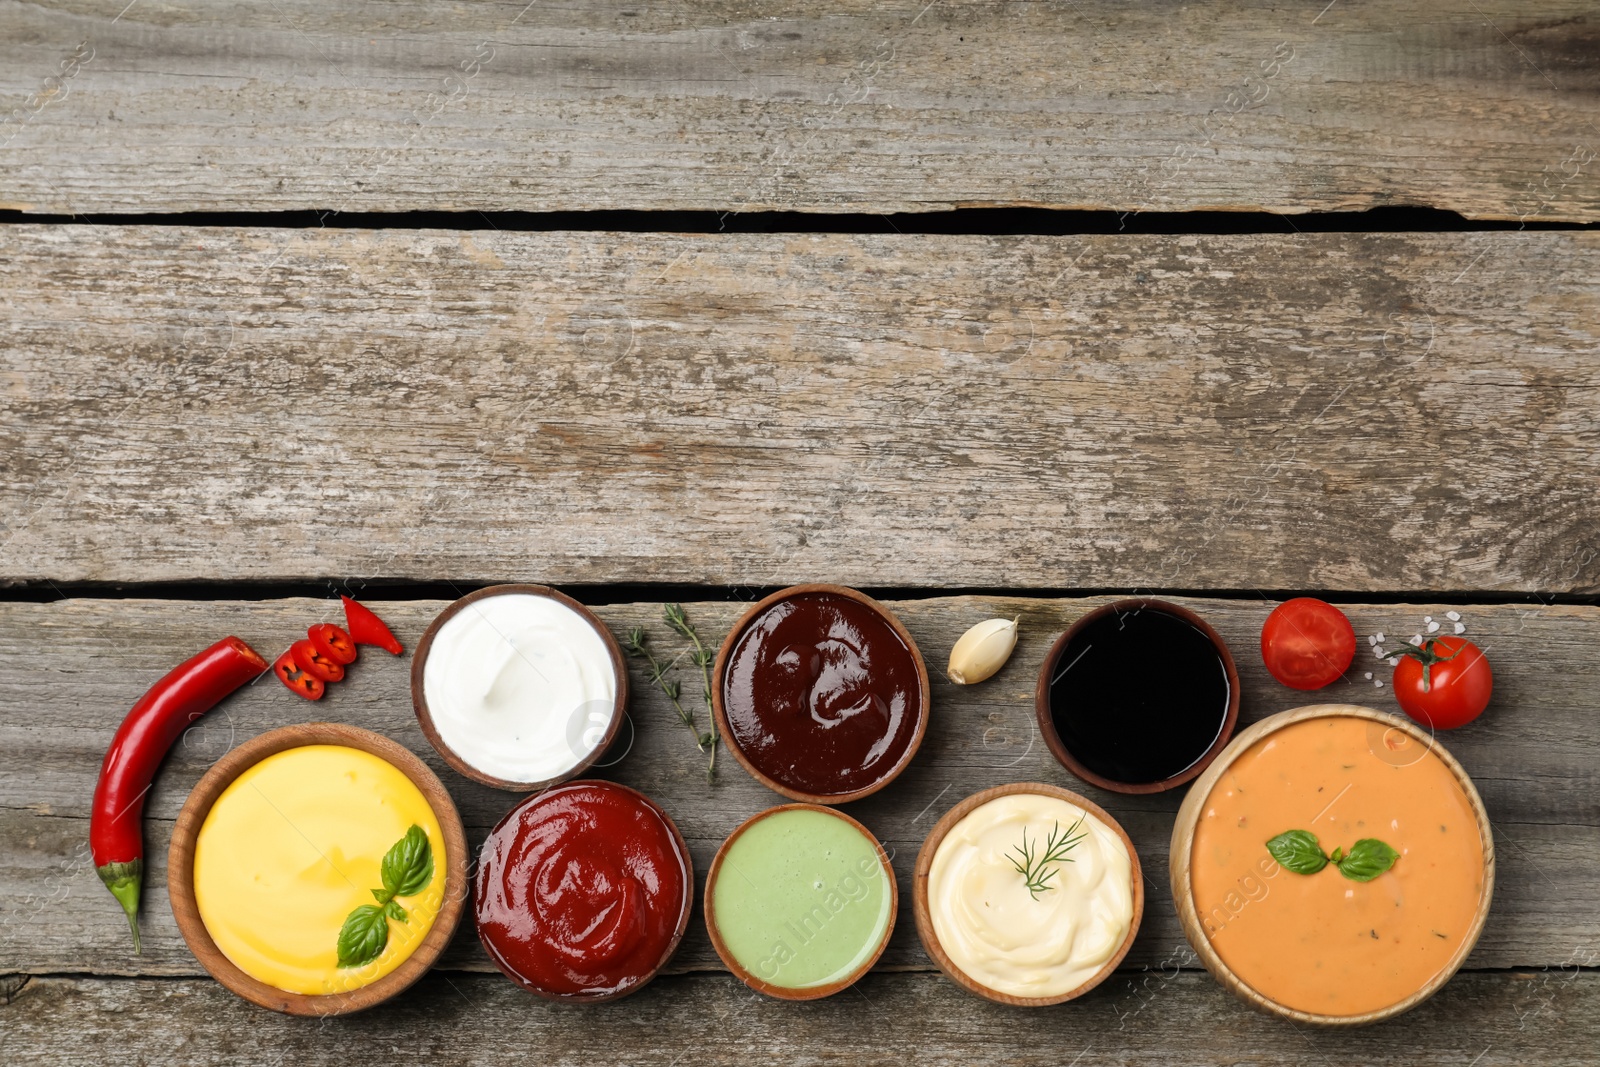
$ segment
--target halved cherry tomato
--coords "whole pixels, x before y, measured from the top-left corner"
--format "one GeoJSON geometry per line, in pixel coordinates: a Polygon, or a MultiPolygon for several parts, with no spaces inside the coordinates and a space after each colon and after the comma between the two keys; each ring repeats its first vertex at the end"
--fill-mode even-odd
{"type": "Polygon", "coordinates": [[[297,695],[308,700],[319,700],[325,693],[325,683],[307,672],[297,665],[291,648],[283,653],[273,664],[274,673],[284,685],[297,695]]]}
{"type": "Polygon", "coordinates": [[[393,655],[402,655],[403,647],[383,621],[368,608],[346,596],[341,596],[346,616],[350,636],[357,645],[373,645],[381,648],[393,655]]]}
{"type": "Polygon", "coordinates": [[[1346,616],[1337,608],[1316,598],[1302,597],[1289,600],[1278,606],[1267,618],[1261,636],[1262,657],[1269,672],[1281,683],[1298,690],[1320,689],[1342,676],[1353,660],[1356,644],[1354,629],[1346,616]]]}
{"type": "Polygon", "coordinates": [[[296,665],[304,672],[326,683],[341,681],[345,674],[344,666],[322,655],[308,638],[297,641],[291,646],[290,653],[296,665]]]}
{"type": "Polygon", "coordinates": [[[1393,688],[1403,710],[1416,721],[1436,729],[1453,729],[1471,722],[1481,714],[1489,702],[1493,689],[1493,675],[1488,660],[1477,646],[1461,637],[1443,636],[1424,640],[1420,648],[1406,643],[1401,645],[1399,662],[1394,671],[1393,688]]]}
{"type": "Polygon", "coordinates": [[[307,631],[309,640],[320,655],[340,665],[349,665],[357,659],[358,653],[356,645],[347,632],[331,623],[322,623],[311,626],[307,631]]]}

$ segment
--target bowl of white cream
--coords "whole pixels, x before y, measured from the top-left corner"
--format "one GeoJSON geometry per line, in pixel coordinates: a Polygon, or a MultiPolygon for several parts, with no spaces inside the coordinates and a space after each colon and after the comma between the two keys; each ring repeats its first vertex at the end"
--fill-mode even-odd
{"type": "Polygon", "coordinates": [[[933,827],[919,854],[912,885],[916,927],[926,950],[947,976],[965,989],[990,1000],[1018,1006],[1048,1006],[1078,997],[1108,977],[1129,951],[1143,915],[1142,872],[1132,842],[1117,822],[1097,805],[1065,789],[1041,783],[1015,783],[982,791],[957,804],[933,827]]]}
{"type": "Polygon", "coordinates": [[[411,688],[416,715],[428,740],[452,768],[472,779],[497,788],[529,793],[573,777],[590,767],[613,742],[626,711],[627,676],[621,652],[608,628],[586,607],[547,586],[510,584],[482,588],[452,603],[437,616],[419,641],[412,667],[411,688]]]}

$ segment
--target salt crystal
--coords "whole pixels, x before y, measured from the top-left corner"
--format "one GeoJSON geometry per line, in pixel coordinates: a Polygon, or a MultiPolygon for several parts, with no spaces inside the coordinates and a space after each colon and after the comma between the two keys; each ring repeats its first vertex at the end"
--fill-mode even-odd
{"type": "Polygon", "coordinates": [[[1384,658],[1385,654],[1385,650],[1382,646],[1374,647],[1374,655],[1378,658],[1384,658]]]}
{"type": "Polygon", "coordinates": [[[1414,634],[1411,639],[1411,643],[1414,645],[1421,645],[1423,639],[1421,634],[1414,634]]]}
{"type": "Polygon", "coordinates": [[[1368,639],[1369,645],[1376,645],[1378,641],[1377,636],[1369,635],[1367,639],[1368,639]]]}
{"type": "Polygon", "coordinates": [[[1383,682],[1380,680],[1375,680],[1375,688],[1383,688],[1383,682]]]}
{"type": "Polygon", "coordinates": [[[1461,617],[1460,613],[1452,610],[1446,613],[1446,618],[1452,621],[1459,621],[1461,617]]]}
{"type": "Polygon", "coordinates": [[[1440,629],[1440,624],[1435,621],[1429,621],[1426,629],[1429,634],[1435,632],[1440,629]]]}
{"type": "Polygon", "coordinates": [[[1464,633],[1466,629],[1465,625],[1457,621],[1454,626],[1454,633],[1459,634],[1464,633]]]}
{"type": "Polygon", "coordinates": [[[1373,678],[1372,672],[1365,672],[1364,677],[1369,680],[1373,678]]]}
{"type": "Polygon", "coordinates": [[[1376,643],[1382,643],[1385,639],[1385,635],[1381,632],[1380,632],[1374,636],[1376,636],[1376,643]]]}
{"type": "Polygon", "coordinates": [[[1389,665],[1394,666],[1398,666],[1399,662],[1399,657],[1390,657],[1388,660],[1389,665]]]}
{"type": "Polygon", "coordinates": [[[1429,623],[1433,621],[1431,616],[1424,615],[1423,620],[1425,623],[1429,623]]]}

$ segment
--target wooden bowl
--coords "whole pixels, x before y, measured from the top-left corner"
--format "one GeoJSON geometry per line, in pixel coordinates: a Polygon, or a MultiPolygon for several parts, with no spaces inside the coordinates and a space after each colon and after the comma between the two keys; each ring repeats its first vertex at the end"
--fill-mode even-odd
{"type": "Polygon", "coordinates": [[[919,937],[926,951],[948,978],[967,991],[985,999],[1010,1006],[1043,1007],[1063,1003],[1083,995],[1111,975],[1130,950],[1142,922],[1144,899],[1142,867],[1132,841],[1118,822],[1092,801],[1061,787],[1042,783],[1011,783],[977,792],[951,808],[931,829],[918,854],[913,881],[913,912],[919,937]],[[933,925],[928,900],[928,881],[935,854],[948,832],[972,811],[997,798],[1016,794],[1043,795],[1064,800],[1082,809],[1115,831],[1126,849],[1130,859],[1132,913],[1128,932],[1119,948],[1095,974],[1075,988],[1054,996],[1030,998],[997,991],[973,979],[958,967],[943,949],[933,925]]]}
{"type": "Polygon", "coordinates": [[[463,908],[467,889],[468,845],[457,810],[441,782],[414,753],[390,739],[353,726],[328,723],[310,723],[274,729],[227,752],[207,772],[187,797],[174,828],[168,855],[168,890],[174,918],[190,950],[213,978],[237,995],[261,1007],[292,1015],[322,1017],[358,1012],[382,1002],[407,989],[431,967],[454,933],[463,908]],[[417,948],[397,968],[375,981],[347,992],[317,996],[283,991],[246,974],[218,948],[201,918],[194,892],[193,867],[197,836],[217,797],[245,771],[275,753],[309,745],[339,745],[376,755],[406,775],[428,801],[444,835],[446,852],[444,898],[432,926],[417,948]]]}
{"type": "Polygon", "coordinates": [[[852,985],[871,969],[882,955],[893,932],[898,916],[898,888],[893,869],[880,841],[860,822],[829,806],[805,803],[793,803],[778,806],[759,813],[742,822],[720,846],[709,869],[703,900],[706,923],[714,948],[729,970],[749,987],[771,997],[793,1001],[810,1001],[830,996],[852,985]],[[821,986],[799,988],[776,985],[761,978],[740,964],[723,941],[716,922],[713,895],[727,853],[734,842],[749,828],[766,817],[790,810],[810,810],[820,812],[848,823],[876,844],[889,895],[890,912],[882,940],[868,959],[841,980],[821,986]]]}
{"type": "Polygon", "coordinates": [[[1455,974],[1475,946],[1489,911],[1493,889],[1495,865],[1492,831],[1487,813],[1471,779],[1458,762],[1426,731],[1407,719],[1356,705],[1327,704],[1307,706],[1276,714],[1248,727],[1231,742],[1190,789],[1180,807],[1171,840],[1170,873],[1172,891],[1179,918],[1190,945],[1213,976],[1248,1005],[1299,1024],[1331,1028],[1364,1026],[1398,1016],[1429,998],[1455,974]],[[1214,786],[1236,759],[1262,738],[1291,725],[1315,718],[1346,717],[1368,720],[1388,731],[1400,731],[1438,756],[1459,783],[1473,811],[1482,842],[1485,867],[1482,899],[1463,941],[1445,968],[1417,991],[1394,1005],[1357,1015],[1326,1015],[1301,1011],[1274,1001],[1245,983],[1226,964],[1206,936],[1191,886],[1191,852],[1200,814],[1214,786]]]}
{"type": "Polygon", "coordinates": [[[1218,633],[1197,614],[1181,606],[1150,598],[1120,600],[1090,611],[1075,621],[1052,645],[1041,666],[1036,688],[1036,718],[1044,741],[1059,763],[1083,781],[1109,791],[1126,794],[1151,794],[1170,790],[1199,776],[1229,741],[1236,726],[1240,702],[1240,685],[1235,662],[1227,645],[1218,633]],[[1122,782],[1107,778],[1085,767],[1064,744],[1055,727],[1050,705],[1050,684],[1057,665],[1068,644],[1089,624],[1109,614],[1134,612],[1147,609],[1163,612],[1187,621],[1209,639],[1221,657],[1229,684],[1229,700],[1222,727],[1213,743],[1197,761],[1181,772],[1162,781],[1139,783],[1122,782]]]}
{"type": "Polygon", "coordinates": [[[588,608],[551,587],[534,584],[501,584],[477,590],[451,603],[431,622],[416,647],[411,668],[411,692],[415,714],[425,736],[439,754],[454,770],[473,780],[497,789],[525,793],[534,792],[579,776],[595,764],[613,743],[625,716],[628,696],[628,674],[621,650],[607,626],[588,608]],[[507,594],[527,594],[555,600],[582,616],[600,636],[610,655],[616,679],[616,693],[613,712],[601,742],[586,756],[562,774],[544,781],[521,782],[502,779],[479,770],[456,753],[441,737],[433,721],[425,696],[424,675],[427,660],[437,633],[446,622],[468,606],[488,597],[507,594]]]}
{"type": "MultiPolygon", "coordinates": [[[[630,794],[657,813],[670,831],[684,860],[686,892],[674,932],[659,962],[641,981],[625,989],[606,993],[585,995],[564,995],[544,989],[511,970],[502,960],[499,951],[491,951],[485,942],[485,951],[490,961],[508,979],[521,988],[545,1000],[566,1004],[592,1004],[610,1001],[631,995],[650,983],[676,952],[686,931],[692,909],[695,872],[692,856],[686,842],[674,821],[663,808],[645,794],[619,783],[597,780],[587,782],[580,780],[561,783],[565,786],[600,785],[630,794]]],[[[540,797],[530,796],[518,803],[498,821],[490,832],[490,838],[528,805],[538,801],[540,797]]],[[[474,878],[474,900],[477,900],[476,886],[486,868],[480,865],[474,878]]]]}
{"type": "Polygon", "coordinates": [[[856,590],[834,584],[815,583],[793,586],[777,591],[753,605],[736,623],[722,642],[713,667],[712,708],[716,730],[731,754],[752,777],[777,793],[802,804],[823,805],[841,805],[872,795],[897,778],[916,755],[925,735],[931,700],[931,688],[925,662],[915,641],[894,613],[875,600],[856,590]],[[886,775],[867,787],[844,794],[810,794],[788,786],[771,778],[758,768],[743,751],[731,731],[723,698],[726,671],[733,648],[751,622],[772,605],[796,595],[826,593],[853,600],[868,607],[886,621],[910,651],[918,678],[921,708],[912,740],[902,757],[886,775]]]}

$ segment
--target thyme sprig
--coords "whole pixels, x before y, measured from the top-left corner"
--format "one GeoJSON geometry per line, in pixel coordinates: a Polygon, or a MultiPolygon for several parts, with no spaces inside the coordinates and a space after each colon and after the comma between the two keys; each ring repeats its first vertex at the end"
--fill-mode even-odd
{"type": "Polygon", "coordinates": [[[716,774],[716,754],[718,739],[714,717],[711,712],[711,668],[716,654],[702,642],[681,605],[669,604],[663,607],[663,618],[674,631],[693,642],[691,647],[670,660],[659,660],[649,647],[649,635],[642,625],[629,630],[625,646],[628,654],[645,662],[649,668],[650,682],[661,689],[672,704],[681,722],[690,729],[701,752],[708,753],[707,782],[713,782],[716,774]],[[703,685],[702,694],[711,730],[703,733],[699,730],[694,712],[682,703],[681,682],[668,676],[686,656],[701,670],[703,685]]]}
{"type": "Polygon", "coordinates": [[[1029,844],[1026,826],[1024,827],[1022,845],[1013,847],[1017,856],[1008,856],[1016,870],[1023,876],[1025,884],[1034,899],[1038,899],[1040,893],[1055,888],[1050,882],[1059,869],[1060,862],[1074,862],[1068,853],[1087,835],[1087,831],[1079,831],[1085,817],[1081,816],[1063,835],[1058,823],[1054,823],[1045,843],[1043,853],[1037,853],[1035,845],[1029,844]]]}

